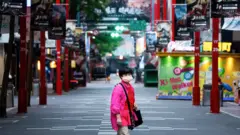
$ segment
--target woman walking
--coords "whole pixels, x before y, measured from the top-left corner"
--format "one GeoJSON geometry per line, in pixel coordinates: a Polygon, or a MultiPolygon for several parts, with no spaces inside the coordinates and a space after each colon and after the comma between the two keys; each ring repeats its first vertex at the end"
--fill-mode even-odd
{"type": "Polygon", "coordinates": [[[135,94],[134,89],[130,83],[133,79],[133,73],[131,69],[127,68],[124,69],[119,71],[119,76],[121,80],[121,82],[115,86],[112,93],[110,111],[111,109],[111,121],[112,127],[116,132],[117,130],[117,135],[130,135],[129,130],[129,126],[132,126],[132,119],[137,120],[136,114],[135,114],[133,110],[138,108],[135,102],[135,94]],[[132,117],[131,118],[129,111],[129,107],[132,113],[132,117]],[[126,90],[126,92],[128,96],[128,100],[127,101],[127,97],[124,90],[126,90]],[[129,102],[130,104],[130,105],[128,104],[129,102]]]}

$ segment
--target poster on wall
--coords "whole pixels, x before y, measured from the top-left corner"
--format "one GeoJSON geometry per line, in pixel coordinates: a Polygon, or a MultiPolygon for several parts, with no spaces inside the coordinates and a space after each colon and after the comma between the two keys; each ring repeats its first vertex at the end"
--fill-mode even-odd
{"type": "Polygon", "coordinates": [[[208,30],[210,27],[210,0],[200,0],[196,2],[196,0],[187,0],[187,13],[188,11],[187,20],[189,21],[187,21],[189,29],[193,31],[201,31],[208,30]]]}
{"type": "Polygon", "coordinates": [[[240,1],[238,0],[212,0],[211,5],[211,13],[212,11],[211,17],[216,18],[227,17],[231,17],[240,16],[240,1]]]}
{"type": "Polygon", "coordinates": [[[191,38],[191,33],[187,26],[187,5],[183,4],[179,5],[175,5],[175,40],[190,40],[191,38]]]}
{"type": "MultiPolygon", "coordinates": [[[[160,65],[158,70],[159,70],[158,74],[159,78],[159,83],[158,87],[159,91],[159,99],[192,99],[192,90],[194,78],[194,57],[174,57],[168,56],[170,57],[162,57],[159,61],[160,65]]],[[[230,58],[219,58],[219,70],[218,72],[221,79],[223,83],[225,83],[231,86],[232,87],[232,91],[224,90],[223,100],[226,101],[233,101],[237,102],[237,95],[238,89],[237,91],[238,86],[234,84],[236,84],[240,81],[239,76],[240,74],[239,67],[234,65],[234,63],[239,62],[240,60],[239,58],[234,58],[228,57],[230,58]]],[[[212,69],[212,62],[211,58],[207,57],[201,57],[200,62],[200,79],[199,77],[200,84],[200,89],[202,90],[203,85],[207,83],[208,83],[209,77],[208,75],[211,75],[212,69]]],[[[201,94],[202,96],[202,92],[201,90],[201,94]]]]}
{"type": "Polygon", "coordinates": [[[49,19],[50,19],[49,13],[51,9],[52,3],[54,1],[50,0],[31,0],[31,28],[36,31],[44,31],[48,30],[49,23],[49,19]]]}
{"type": "Polygon", "coordinates": [[[24,0],[1,0],[0,3],[0,14],[9,15],[12,13],[10,11],[14,10],[15,15],[25,15],[26,13],[26,2],[28,1],[24,0]]]}
{"type": "Polygon", "coordinates": [[[51,12],[49,12],[49,26],[48,33],[49,35],[48,34],[49,39],[65,39],[66,33],[66,9],[64,5],[52,5],[51,12]]]}
{"type": "Polygon", "coordinates": [[[167,46],[170,41],[171,37],[171,23],[169,22],[164,21],[166,22],[158,22],[157,25],[157,42],[156,47],[160,49],[161,51],[162,49],[163,48],[167,47],[167,46]]]}
{"type": "Polygon", "coordinates": [[[146,50],[149,52],[154,52],[156,50],[157,38],[156,32],[147,32],[146,35],[146,46],[147,46],[146,50]]]}

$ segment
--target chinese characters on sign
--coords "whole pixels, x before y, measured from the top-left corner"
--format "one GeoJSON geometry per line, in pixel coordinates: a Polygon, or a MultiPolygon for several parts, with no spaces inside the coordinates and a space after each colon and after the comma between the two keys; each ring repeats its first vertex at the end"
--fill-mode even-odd
{"type": "Polygon", "coordinates": [[[126,7],[114,8],[116,7],[107,7],[106,9],[106,13],[109,14],[117,14],[118,13],[132,15],[138,15],[143,14],[143,11],[142,10],[138,8],[126,7]]]}

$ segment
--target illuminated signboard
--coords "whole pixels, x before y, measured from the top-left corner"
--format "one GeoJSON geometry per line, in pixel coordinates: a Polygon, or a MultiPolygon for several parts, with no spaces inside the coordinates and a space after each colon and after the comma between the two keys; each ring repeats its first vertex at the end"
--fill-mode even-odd
{"type": "MultiPolygon", "coordinates": [[[[219,51],[224,52],[225,51],[226,52],[230,52],[232,43],[226,42],[219,42],[218,47],[219,47],[219,51]]],[[[209,51],[207,52],[212,51],[212,42],[204,42],[203,45],[203,51],[209,51]]]]}

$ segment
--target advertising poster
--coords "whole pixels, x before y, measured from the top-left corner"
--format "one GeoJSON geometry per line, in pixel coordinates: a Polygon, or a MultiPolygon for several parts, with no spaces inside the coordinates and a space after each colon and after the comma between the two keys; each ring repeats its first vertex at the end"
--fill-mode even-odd
{"type": "Polygon", "coordinates": [[[175,5],[175,40],[190,40],[191,38],[191,33],[187,26],[187,5],[183,4],[179,5],[175,5]]]}
{"type": "MultiPolygon", "coordinates": [[[[161,57],[159,61],[160,66],[159,67],[159,87],[158,85],[159,93],[159,98],[162,99],[189,99],[189,101],[192,97],[192,90],[194,82],[194,57],[174,57],[168,56],[170,57],[161,57]]],[[[240,58],[235,58],[230,57],[226,58],[219,58],[219,77],[221,78],[222,82],[227,84],[231,86],[232,87],[232,91],[230,91],[224,90],[224,101],[233,101],[237,102],[237,95],[238,89],[240,85],[238,87],[238,82],[240,82],[240,66],[233,64],[239,62],[240,62],[240,58]]],[[[212,69],[212,62],[211,58],[207,57],[201,57],[200,62],[200,89],[202,90],[203,85],[207,83],[209,76],[207,75],[211,75],[212,69]]]]}
{"type": "Polygon", "coordinates": [[[240,1],[238,0],[212,0],[211,5],[212,14],[210,15],[214,18],[229,17],[231,17],[240,16],[240,1]]]}
{"type": "MultiPolygon", "coordinates": [[[[9,24],[10,20],[10,16],[8,15],[0,15],[1,22],[0,25],[0,33],[3,34],[9,34],[9,30],[10,22],[9,24]]],[[[15,24],[18,24],[19,23],[18,19],[19,21],[19,17],[17,16],[15,16],[15,24]]],[[[14,31],[17,32],[19,31],[19,25],[15,25],[14,31]]]]}
{"type": "Polygon", "coordinates": [[[1,0],[0,3],[0,14],[9,15],[11,14],[10,11],[13,10],[15,11],[13,12],[17,14],[15,15],[25,15],[26,13],[26,2],[28,1],[24,0],[1,0]]]}
{"type": "Polygon", "coordinates": [[[222,29],[227,30],[236,31],[240,31],[240,17],[235,17],[233,18],[224,18],[224,22],[222,28],[222,29]]]}
{"type": "Polygon", "coordinates": [[[50,0],[31,0],[31,28],[36,31],[44,31],[48,30],[49,22],[49,13],[51,9],[52,3],[54,1],[50,0]]]}
{"type": "Polygon", "coordinates": [[[201,31],[208,30],[210,27],[210,0],[197,0],[199,1],[193,0],[187,0],[187,8],[188,16],[187,14],[188,25],[189,29],[193,31],[201,31]]]}
{"type": "Polygon", "coordinates": [[[160,49],[161,50],[166,47],[167,47],[168,43],[170,42],[171,36],[171,23],[169,22],[158,22],[157,25],[157,42],[156,47],[160,49]]]}
{"type": "Polygon", "coordinates": [[[52,5],[51,12],[49,12],[49,17],[50,15],[49,22],[49,26],[48,33],[49,35],[48,34],[49,39],[57,39],[55,40],[61,39],[65,39],[66,33],[66,9],[64,5],[52,5]]]}
{"type": "Polygon", "coordinates": [[[156,50],[157,38],[156,32],[147,32],[146,35],[146,46],[147,46],[146,50],[149,52],[154,52],[156,50]]]}

